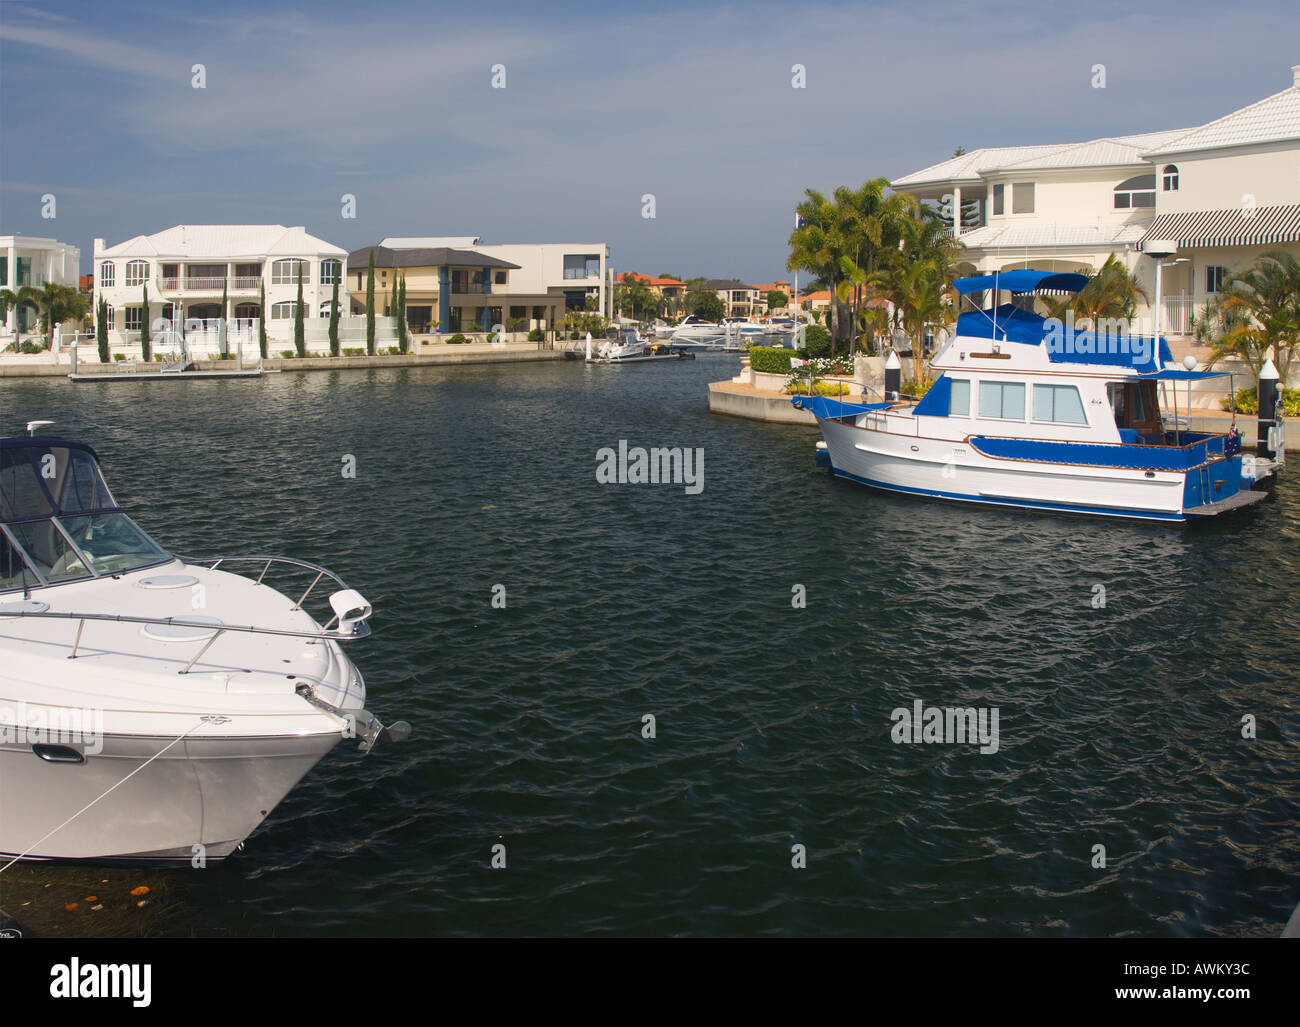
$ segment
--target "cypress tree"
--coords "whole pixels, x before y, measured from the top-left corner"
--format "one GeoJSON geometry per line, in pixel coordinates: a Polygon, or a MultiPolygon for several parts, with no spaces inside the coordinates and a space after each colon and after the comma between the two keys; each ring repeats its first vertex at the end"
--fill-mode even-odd
{"type": "Polygon", "coordinates": [[[339,306],[339,282],[336,276],[333,286],[333,299],[329,325],[329,351],[331,355],[337,357],[340,353],[338,332],[340,315],[339,306]]]}
{"type": "Polygon", "coordinates": [[[96,333],[99,359],[103,363],[110,362],[107,319],[108,315],[106,298],[101,295],[96,315],[96,333]]]}
{"type": "Polygon", "coordinates": [[[374,260],[374,249],[371,248],[369,257],[366,292],[366,345],[367,353],[371,355],[375,354],[375,309],[374,276],[375,267],[374,260]]]}
{"type": "Polygon", "coordinates": [[[399,300],[398,281],[398,275],[395,268],[391,294],[389,302],[389,312],[393,322],[395,339],[400,338],[400,327],[398,305],[399,300]]]}
{"type": "Polygon", "coordinates": [[[300,265],[298,275],[298,286],[294,328],[294,346],[298,357],[305,357],[305,334],[303,300],[303,286],[302,265],[300,265]]]}
{"type": "Polygon", "coordinates": [[[221,304],[221,318],[218,329],[221,352],[223,359],[227,354],[228,311],[229,311],[228,303],[227,284],[225,279],[223,279],[223,294],[221,304]]]}
{"type": "Polygon", "coordinates": [[[266,331],[266,325],[267,313],[265,305],[265,294],[264,283],[259,283],[259,350],[261,359],[266,359],[268,352],[268,341],[266,331]]]}
{"type": "Polygon", "coordinates": [[[408,352],[409,346],[405,313],[405,276],[403,275],[401,280],[398,297],[398,341],[400,352],[404,354],[408,352]]]}
{"type": "Polygon", "coordinates": [[[142,359],[149,362],[152,358],[151,349],[149,310],[149,304],[147,292],[147,282],[142,287],[141,336],[142,359]]]}

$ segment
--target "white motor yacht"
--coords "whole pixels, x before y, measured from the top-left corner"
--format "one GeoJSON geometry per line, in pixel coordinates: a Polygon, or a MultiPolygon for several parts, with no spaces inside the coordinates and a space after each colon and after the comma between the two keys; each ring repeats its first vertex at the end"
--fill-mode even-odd
{"type": "Polygon", "coordinates": [[[0,818],[0,871],[17,859],[183,861],[197,866],[229,856],[311,769],[341,740],[355,737],[367,751],[382,737],[398,741],[410,727],[399,723],[387,732],[365,708],[365,682],[340,645],[369,635],[370,604],[327,569],[301,561],[260,555],[186,560],[164,551],[119,508],[101,476],[98,457],[89,446],[56,437],[0,438],[0,818]],[[293,598],[272,588],[266,580],[284,568],[303,576],[293,598]],[[305,604],[325,604],[333,615],[316,619],[305,604]]]}

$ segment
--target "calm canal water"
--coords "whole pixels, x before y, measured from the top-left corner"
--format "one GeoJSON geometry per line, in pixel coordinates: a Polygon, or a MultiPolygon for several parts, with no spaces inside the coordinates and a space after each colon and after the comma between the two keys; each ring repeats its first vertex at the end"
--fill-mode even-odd
{"type": "Polygon", "coordinates": [[[1300,473],[1292,473],[1262,509],[1187,532],[956,508],[890,497],[831,479],[811,462],[816,430],[710,416],[704,383],[734,374],[735,357],[704,357],[694,362],[615,368],[571,364],[280,374],[261,381],[86,385],[39,381],[0,382],[7,431],[36,416],[98,448],[116,496],[159,541],[180,552],[271,551],[325,563],[375,603],[374,638],[351,647],[382,719],[410,719],[416,731],[406,746],[365,757],[339,746],[226,865],[198,872],[16,866],[0,878],[0,904],[39,934],[232,936],[501,934],[1276,935],[1300,897],[1299,622],[1300,473]],[[705,488],[597,484],[596,452],[628,443],[704,448],[705,488]],[[999,708],[1000,748],[893,743],[890,713],[919,699],[929,705],[999,708]],[[152,889],[144,908],[120,899],[139,885],[152,889]],[[806,845],[807,869],[792,869],[792,845],[806,845]],[[489,867],[495,844],[506,845],[507,868],[489,867]],[[792,609],[793,585],[806,585],[807,608],[792,609]],[[1256,717],[1258,738],[1241,738],[1244,714],[1256,717]],[[507,609],[490,606],[495,584],[505,585],[507,609]],[[642,738],[643,715],[654,714],[658,737],[642,738]],[[112,899],[100,914],[80,901],[92,895],[112,899]],[[346,454],[356,456],[356,479],[339,473],[346,454]],[[1094,845],[1105,845],[1107,867],[1092,867],[1094,845]]]}

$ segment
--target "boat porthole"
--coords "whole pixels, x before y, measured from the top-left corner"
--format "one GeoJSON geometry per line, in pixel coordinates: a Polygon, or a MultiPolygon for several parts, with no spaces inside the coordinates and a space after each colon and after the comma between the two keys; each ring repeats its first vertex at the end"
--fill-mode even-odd
{"type": "Polygon", "coordinates": [[[915,445],[911,445],[911,451],[915,452],[919,451],[919,447],[915,445]]]}
{"type": "Polygon", "coordinates": [[[1154,478],[1156,474],[1152,471],[1146,471],[1144,475],[1148,478],[1154,478]]]}
{"type": "Polygon", "coordinates": [[[47,762],[60,763],[80,764],[85,762],[85,756],[73,747],[43,743],[37,743],[32,746],[33,752],[39,757],[47,762]]]}

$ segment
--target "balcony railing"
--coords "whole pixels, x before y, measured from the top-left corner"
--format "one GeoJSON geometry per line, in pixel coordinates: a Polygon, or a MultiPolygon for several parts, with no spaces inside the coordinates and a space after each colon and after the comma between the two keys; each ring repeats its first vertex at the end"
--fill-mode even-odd
{"type": "Polygon", "coordinates": [[[576,280],[594,278],[600,278],[598,269],[589,270],[585,268],[564,268],[563,276],[565,280],[576,280]]]}
{"type": "Polygon", "coordinates": [[[234,289],[256,289],[261,281],[260,277],[241,277],[237,278],[215,277],[158,277],[157,284],[161,290],[170,291],[181,289],[199,291],[219,291],[228,284],[234,289]]]}
{"type": "Polygon", "coordinates": [[[451,282],[451,292],[454,294],[461,294],[484,293],[484,281],[475,281],[455,280],[454,278],[451,282]]]}

